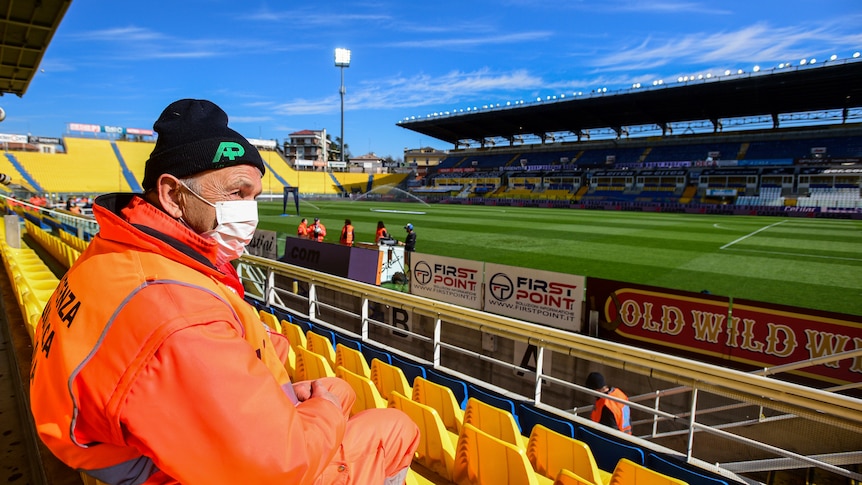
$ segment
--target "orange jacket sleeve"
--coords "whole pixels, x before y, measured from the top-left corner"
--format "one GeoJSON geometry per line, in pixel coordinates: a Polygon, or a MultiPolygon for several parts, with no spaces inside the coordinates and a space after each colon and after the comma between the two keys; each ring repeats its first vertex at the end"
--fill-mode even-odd
{"type": "Polygon", "coordinates": [[[126,402],[119,416],[129,444],[151,458],[160,469],[182,483],[232,484],[239,483],[284,483],[311,484],[333,458],[344,436],[346,423],[342,410],[326,399],[314,397],[297,405],[291,402],[266,367],[233,328],[224,321],[182,329],[168,337],[131,385],[126,402]]]}

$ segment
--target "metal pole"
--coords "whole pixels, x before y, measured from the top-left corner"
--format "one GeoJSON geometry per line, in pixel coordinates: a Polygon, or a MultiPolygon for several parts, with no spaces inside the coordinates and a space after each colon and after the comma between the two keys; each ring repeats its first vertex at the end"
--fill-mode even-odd
{"type": "Polygon", "coordinates": [[[343,164],[345,160],[345,156],[344,127],[344,98],[345,94],[344,81],[344,66],[340,66],[341,76],[341,85],[340,89],[341,107],[341,135],[340,160],[343,164]]]}

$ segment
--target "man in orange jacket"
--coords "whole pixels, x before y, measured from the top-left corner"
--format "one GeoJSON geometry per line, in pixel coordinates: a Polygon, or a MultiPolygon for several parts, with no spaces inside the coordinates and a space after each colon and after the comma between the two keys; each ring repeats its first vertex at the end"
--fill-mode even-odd
{"type": "MultiPolygon", "coordinates": [[[[603,397],[597,397],[595,403],[591,416],[592,421],[615,428],[625,433],[631,434],[630,407],[621,402],[603,397]]],[[[588,375],[585,385],[589,389],[602,393],[627,401],[628,397],[620,390],[616,388],[607,386],[604,376],[597,372],[593,372],[588,375]]]]}
{"type": "Polygon", "coordinates": [[[93,211],[101,231],[63,278],[46,306],[36,331],[36,346],[30,374],[31,407],[39,437],[65,464],[108,483],[167,484],[403,484],[419,440],[418,429],[406,415],[394,409],[372,409],[347,418],[356,396],[345,382],[335,378],[292,383],[285,370],[286,338],[268,331],[254,309],[243,300],[243,286],[230,262],[240,256],[251,239],[257,223],[256,197],[260,194],[264,165],[256,149],[227,125],[227,115],[210,101],[185,99],[168,105],[153,127],[160,136],[144,169],[143,194],[109,194],[98,197],[93,211]]]}
{"type": "Polygon", "coordinates": [[[307,220],[306,218],[302,218],[300,223],[297,228],[297,237],[304,239],[308,239],[308,229],[307,220]]]}
{"type": "Polygon", "coordinates": [[[326,230],[325,226],[321,223],[319,218],[315,217],[314,219],[314,223],[307,228],[307,233],[310,239],[319,242],[323,242],[326,235],[326,230]]]}

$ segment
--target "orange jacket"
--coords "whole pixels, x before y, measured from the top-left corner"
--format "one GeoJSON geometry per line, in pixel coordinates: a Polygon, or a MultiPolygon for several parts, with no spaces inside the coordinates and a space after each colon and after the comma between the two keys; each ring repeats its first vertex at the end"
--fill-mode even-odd
{"type": "Polygon", "coordinates": [[[388,232],[385,227],[383,228],[377,229],[375,239],[375,243],[379,243],[380,240],[384,238],[388,238],[388,232]]]}
{"type": "Polygon", "coordinates": [[[307,229],[307,234],[310,239],[315,241],[322,242],[326,234],[326,228],[322,223],[318,222],[315,224],[309,225],[307,229]],[[318,233],[315,237],[315,230],[319,229],[318,233]]]}
{"type": "Polygon", "coordinates": [[[291,384],[270,338],[254,309],[242,300],[242,288],[235,276],[215,269],[216,243],[197,235],[133,194],[113,194],[100,197],[94,209],[101,231],[62,280],[46,307],[36,331],[34,358],[30,377],[31,407],[39,436],[63,462],[111,484],[120,482],[154,484],[312,483],[338,452],[347,425],[343,410],[322,398],[311,398],[295,406],[291,384]]]}
{"type": "MultiPolygon", "coordinates": [[[[602,414],[603,408],[607,408],[613,414],[615,422],[615,427],[621,431],[626,433],[631,434],[631,430],[630,409],[628,405],[612,400],[604,398],[599,398],[596,402],[593,410],[591,416],[592,421],[602,423],[602,414]]],[[[612,388],[607,394],[618,398],[628,400],[627,395],[617,388],[612,388]]]]}
{"type": "Polygon", "coordinates": [[[346,245],[348,246],[352,246],[354,241],[354,227],[351,225],[344,225],[341,231],[341,235],[339,240],[340,244],[346,245]]]}
{"type": "Polygon", "coordinates": [[[307,231],[308,227],[306,222],[302,222],[298,225],[297,232],[297,236],[301,238],[306,238],[308,237],[308,233],[307,231]]]}

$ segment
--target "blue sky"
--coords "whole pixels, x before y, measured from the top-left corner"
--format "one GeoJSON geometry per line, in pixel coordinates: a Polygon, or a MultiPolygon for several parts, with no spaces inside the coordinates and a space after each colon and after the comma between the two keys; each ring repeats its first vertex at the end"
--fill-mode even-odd
{"type": "Polygon", "coordinates": [[[345,70],[345,138],[351,153],[401,157],[405,147],[430,146],[449,150],[453,146],[397,126],[398,120],[430,113],[605,88],[610,91],[663,78],[667,84],[683,75],[772,66],[814,57],[821,61],[834,54],[846,59],[862,48],[862,3],[858,0],[749,0],[745,1],[647,0],[580,1],[576,0],[430,1],[304,2],[240,0],[154,0],[146,2],[74,0],[48,48],[38,72],[23,98],[7,94],[0,101],[7,114],[0,132],[62,137],[69,122],[149,129],[166,104],[187,97],[210,99],[226,109],[232,127],[247,137],[284,140],[293,131],[325,128],[334,138],[340,136],[340,70],[334,66],[334,48],[343,47],[352,50],[351,66],[345,70]]]}

